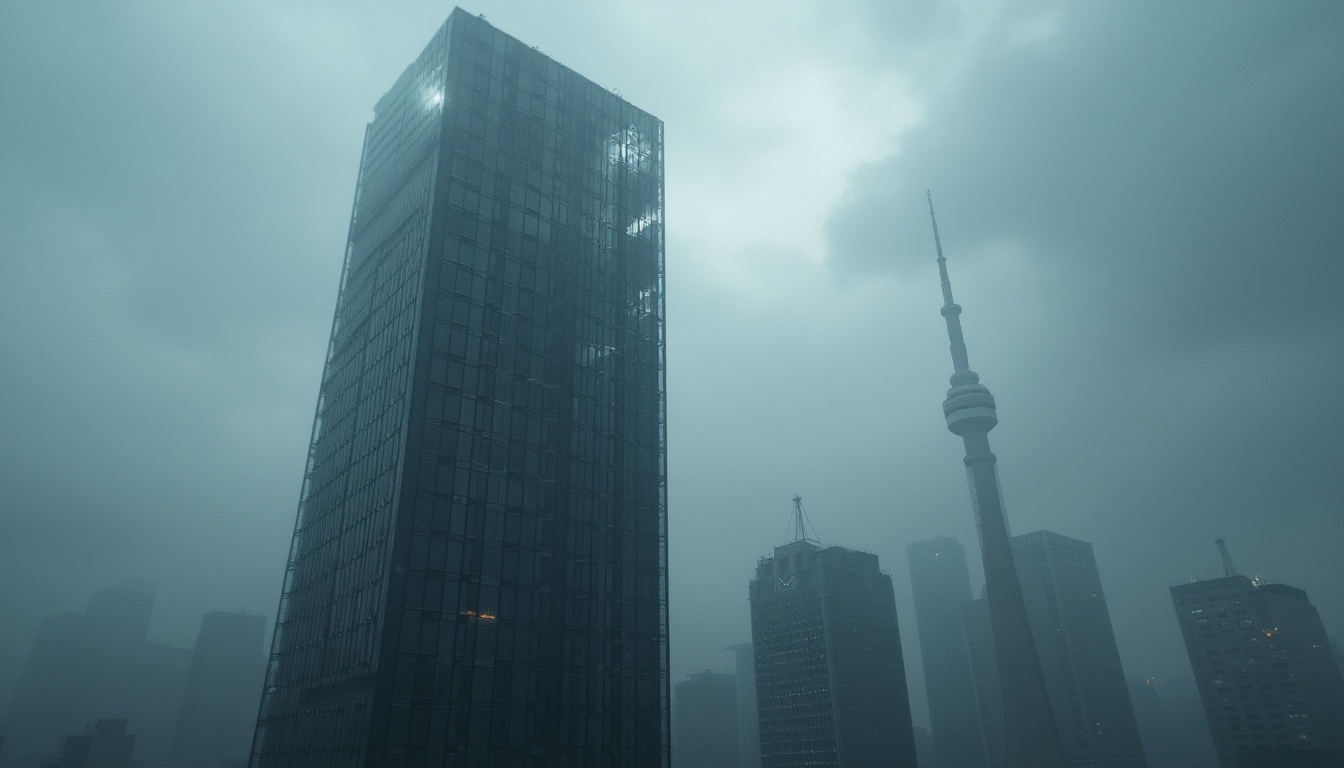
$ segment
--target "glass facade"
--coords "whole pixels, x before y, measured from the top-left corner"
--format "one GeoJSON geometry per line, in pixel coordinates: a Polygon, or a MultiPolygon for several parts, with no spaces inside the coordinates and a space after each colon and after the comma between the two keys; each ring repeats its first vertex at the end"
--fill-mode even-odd
{"type": "Polygon", "coordinates": [[[253,766],[667,766],[668,716],[662,122],[475,17],[457,9],[377,107],[366,136],[341,287],[252,760],[253,766]]]}
{"type": "Polygon", "coordinates": [[[809,541],[801,540],[776,548],[774,556],[762,559],[750,587],[751,619],[760,730],[761,765],[767,768],[837,767],[844,768],[915,768],[914,738],[891,577],[879,570],[877,556],[833,546],[821,548],[809,541]]]}

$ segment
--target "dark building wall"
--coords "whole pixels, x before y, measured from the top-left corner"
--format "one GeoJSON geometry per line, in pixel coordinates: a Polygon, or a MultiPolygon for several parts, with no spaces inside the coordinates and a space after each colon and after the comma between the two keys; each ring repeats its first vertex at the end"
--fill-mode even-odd
{"type": "Polygon", "coordinates": [[[1076,766],[1114,766],[1118,768],[1144,768],[1146,763],[1095,557],[1089,543],[1043,530],[1012,538],[1013,555],[1052,706],[1069,761],[1076,766]]]}
{"type": "Polygon", "coordinates": [[[1319,616],[1303,591],[1286,585],[1258,584],[1241,575],[1171,587],[1174,606],[1220,760],[1224,768],[1258,768],[1263,765],[1344,764],[1344,683],[1319,616]]]}
{"type": "Polygon", "coordinates": [[[980,724],[963,607],[972,597],[964,546],[954,537],[939,537],[910,543],[907,547],[908,560],[936,760],[925,768],[983,768],[987,765],[980,724]]]}
{"type": "Polygon", "coordinates": [[[663,342],[662,123],[553,61],[459,9],[378,106],[367,133],[347,257],[315,433],[254,751],[259,765],[355,765],[472,755],[524,765],[585,764],[666,765],[670,737],[668,716],[663,342]]]}
{"type": "Polygon", "coordinates": [[[1004,701],[1000,681],[988,600],[982,597],[964,604],[964,614],[968,646],[976,692],[976,700],[985,747],[986,758],[990,768],[1006,768],[1006,724],[1004,712],[1004,701]]]}
{"type": "Polygon", "coordinates": [[[891,578],[879,570],[876,555],[834,547],[821,548],[801,540],[775,549],[774,557],[762,559],[750,588],[753,647],[755,652],[762,763],[767,768],[791,766],[915,766],[916,756],[891,578]]]}
{"type": "Polygon", "coordinates": [[[238,613],[214,612],[204,616],[192,655],[183,702],[175,726],[172,756],[173,768],[216,768],[222,760],[245,759],[249,751],[257,713],[265,670],[264,639],[265,617],[238,613]]]}
{"type": "Polygon", "coordinates": [[[740,767],[737,686],[734,675],[717,674],[707,670],[676,684],[675,699],[673,764],[678,768],[736,768],[740,767]]]}

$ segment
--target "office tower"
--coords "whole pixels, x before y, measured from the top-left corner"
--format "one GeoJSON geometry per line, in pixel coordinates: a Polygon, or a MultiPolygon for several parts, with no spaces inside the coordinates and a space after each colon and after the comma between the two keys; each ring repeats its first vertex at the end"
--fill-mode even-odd
{"type": "Polygon", "coordinates": [[[891,577],[880,571],[876,555],[801,539],[776,548],[773,556],[761,559],[750,587],[752,638],[755,658],[762,766],[766,768],[788,768],[806,766],[913,768],[917,762],[891,577]]]}
{"type": "Polygon", "coordinates": [[[739,747],[737,687],[734,675],[719,674],[706,670],[676,684],[675,702],[673,763],[681,768],[736,768],[740,765],[739,747]]]}
{"type": "Polygon", "coordinates": [[[757,702],[755,667],[753,648],[751,643],[742,643],[726,648],[734,653],[738,706],[737,715],[739,731],[739,763],[742,768],[761,768],[759,720],[757,702]]]}
{"type": "Polygon", "coordinates": [[[264,629],[266,617],[240,613],[212,612],[204,616],[192,655],[184,699],[177,719],[172,752],[174,768],[216,768],[221,761],[246,758],[249,752],[259,704],[265,670],[264,629]]]}
{"type": "Polygon", "coordinates": [[[44,618],[25,663],[6,718],[6,758],[17,763],[49,758],[70,734],[79,734],[87,723],[105,719],[128,719],[137,736],[136,758],[150,768],[156,768],[168,761],[173,723],[184,689],[191,651],[148,641],[147,632],[154,605],[154,585],[145,580],[133,580],[92,595],[85,611],[44,618]]]}
{"type": "Polygon", "coordinates": [[[1288,768],[1344,765],[1344,683],[1318,614],[1304,591],[1287,585],[1263,583],[1233,572],[1226,577],[1171,587],[1173,602],[1222,768],[1288,768]]]}
{"type": "Polygon", "coordinates": [[[954,537],[937,537],[907,544],[908,560],[937,766],[941,768],[986,768],[986,761],[962,606],[972,598],[964,546],[954,537]]]}
{"type": "MultiPolygon", "coordinates": [[[[943,408],[948,429],[963,439],[966,465],[980,542],[998,666],[1001,674],[1005,719],[1005,756],[1007,768],[1062,768],[1066,763],[1013,562],[1008,529],[999,489],[995,455],[991,452],[987,433],[997,425],[995,399],[970,368],[960,320],[961,307],[955,303],[935,219],[933,225],[944,305],[940,313],[945,317],[954,369],[943,408]]],[[[929,196],[931,219],[934,210],[929,196]]]]}
{"type": "Polygon", "coordinates": [[[102,719],[86,726],[82,735],[66,737],[61,753],[60,768],[128,768],[137,737],[126,733],[128,722],[120,719],[102,719]]]}
{"type": "Polygon", "coordinates": [[[458,8],[375,108],[366,136],[335,317],[253,751],[254,766],[457,764],[666,766],[669,752],[664,415],[662,122],[537,51],[458,8]]]}
{"type": "Polygon", "coordinates": [[[987,763],[990,768],[1006,768],[1004,698],[1000,683],[992,623],[987,598],[983,597],[964,603],[963,612],[967,637],[967,644],[976,694],[976,701],[984,744],[987,763]]]}
{"type": "Polygon", "coordinates": [[[1136,722],[1139,728],[1149,768],[1218,768],[1218,761],[1203,713],[1203,709],[1197,697],[1174,695],[1155,678],[1129,678],[1128,685],[1136,722]]]}
{"type": "Polygon", "coordinates": [[[1012,538],[1013,556],[1053,711],[1070,765],[1145,768],[1145,759],[1092,546],[1086,542],[1043,530],[1012,538]]]}

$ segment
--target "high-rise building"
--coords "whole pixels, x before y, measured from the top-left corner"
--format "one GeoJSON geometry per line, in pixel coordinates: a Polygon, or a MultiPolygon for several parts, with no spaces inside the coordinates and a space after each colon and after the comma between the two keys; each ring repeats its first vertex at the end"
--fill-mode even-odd
{"type": "MultiPolygon", "coordinates": [[[[968,355],[960,320],[961,308],[954,300],[935,218],[933,225],[944,305],[940,311],[946,323],[954,369],[943,408],[948,429],[963,439],[966,466],[980,541],[996,655],[1002,681],[1005,765],[1009,768],[1062,768],[1067,765],[1014,565],[1008,527],[999,488],[995,455],[991,452],[988,434],[997,424],[996,403],[988,389],[979,382],[979,376],[969,368],[968,355]]],[[[929,204],[932,219],[933,209],[930,195],[929,204]]]]}
{"type": "Polygon", "coordinates": [[[1013,555],[1053,711],[1069,764],[1076,766],[1118,768],[1145,768],[1145,758],[1093,550],[1089,543],[1047,531],[1039,531],[1012,537],[1013,555]]]}
{"type": "Polygon", "coordinates": [[[965,549],[955,537],[938,537],[907,544],[907,553],[937,768],[983,768],[987,765],[977,706],[972,666],[968,648],[964,604],[972,599],[965,549]]]}
{"type": "Polygon", "coordinates": [[[265,670],[264,630],[266,617],[241,613],[213,612],[205,615],[195,644],[173,742],[173,768],[216,768],[221,761],[246,758],[249,752],[259,704],[265,670]]]}
{"type": "Polygon", "coordinates": [[[759,719],[757,700],[754,653],[752,643],[741,643],[726,649],[734,652],[736,684],[738,703],[737,717],[739,732],[739,763],[742,768],[761,768],[759,719]]]}
{"type": "Polygon", "coordinates": [[[1222,768],[1296,768],[1344,765],[1344,683],[1318,613],[1302,589],[1259,581],[1235,575],[1171,587],[1173,602],[1222,768]]]}
{"type": "Polygon", "coordinates": [[[7,760],[18,762],[44,760],[60,750],[64,738],[81,733],[87,723],[103,720],[127,720],[136,735],[136,759],[149,768],[164,766],[169,761],[174,719],[183,695],[191,651],[148,640],[148,629],[155,598],[154,584],[144,580],[134,580],[93,594],[85,611],[44,618],[21,673],[5,723],[7,760]]]}
{"type": "Polygon", "coordinates": [[[455,764],[667,766],[669,747],[664,419],[663,128],[661,121],[475,16],[457,9],[378,104],[367,128],[337,306],[252,756],[256,767],[455,764]]]}
{"type": "Polygon", "coordinates": [[[737,687],[734,675],[719,674],[706,670],[676,684],[674,700],[675,704],[673,764],[679,768],[740,768],[737,687]]]}
{"type": "Polygon", "coordinates": [[[855,768],[913,768],[917,763],[891,576],[880,572],[877,556],[803,539],[775,548],[773,556],[761,559],[750,587],[752,637],[755,659],[762,765],[766,768],[820,767],[855,768]]]}
{"type": "Polygon", "coordinates": [[[60,768],[128,768],[135,745],[136,737],[126,732],[128,723],[125,719],[101,719],[86,726],[82,734],[68,737],[64,740],[59,763],[60,768]]]}
{"type": "Polygon", "coordinates": [[[1149,768],[1218,768],[1218,760],[1198,696],[1171,694],[1156,678],[1130,679],[1128,681],[1131,701],[1148,762],[1149,768]]]}

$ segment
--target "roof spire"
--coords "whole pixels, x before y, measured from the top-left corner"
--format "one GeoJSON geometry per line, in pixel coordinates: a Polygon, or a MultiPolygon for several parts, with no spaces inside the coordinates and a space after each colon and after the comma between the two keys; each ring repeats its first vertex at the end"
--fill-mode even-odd
{"type": "Polygon", "coordinates": [[[793,541],[808,541],[819,543],[819,540],[815,536],[815,527],[814,530],[814,536],[809,537],[807,533],[805,519],[805,513],[802,504],[802,497],[796,493],[792,500],[794,508],[794,524],[793,541]]]}
{"type": "Polygon", "coordinates": [[[934,235],[944,303],[941,313],[945,317],[950,343],[950,350],[954,365],[953,384],[978,381],[978,377],[969,369],[968,354],[960,322],[961,307],[954,301],[945,258],[942,251],[940,238],[930,191],[926,190],[934,235]]]}
{"type": "Polygon", "coordinates": [[[1214,540],[1220,552],[1225,577],[1238,576],[1239,572],[1233,562],[1227,549],[1225,539],[1221,537],[1214,540]]]}

